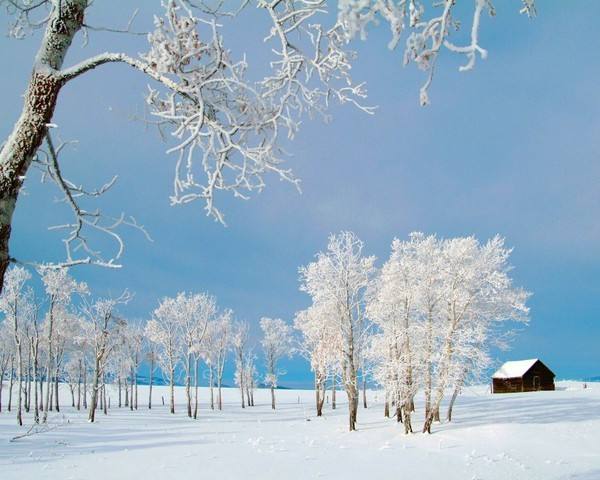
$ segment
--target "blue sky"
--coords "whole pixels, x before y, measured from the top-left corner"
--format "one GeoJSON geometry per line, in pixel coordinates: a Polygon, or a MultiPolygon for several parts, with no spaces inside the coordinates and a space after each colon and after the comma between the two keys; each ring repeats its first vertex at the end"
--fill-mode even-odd
{"type": "MultiPolygon", "coordinates": [[[[498,16],[483,20],[481,42],[490,53],[470,74],[456,71],[462,59],[448,56],[442,60],[430,94],[432,103],[427,109],[418,106],[418,91],[424,76],[413,67],[402,68],[400,52],[386,51],[387,30],[373,30],[368,42],[355,44],[360,56],[352,75],[368,82],[371,103],[380,107],[373,117],[347,107],[334,107],[332,124],[306,123],[290,149],[289,164],[302,180],[302,193],[272,177],[265,191],[246,203],[222,196],[219,200],[229,226],[225,228],[205,216],[200,203],[175,208],[168,206],[173,160],[164,153],[169,146],[134,116],[143,114],[146,78],[122,65],[108,65],[73,82],[62,91],[55,118],[62,138],[80,141],[63,159],[63,170],[74,180],[91,186],[118,174],[118,187],[101,203],[107,212],[127,211],[147,227],[155,241],[149,244],[136,231],[126,235],[127,245],[123,269],[116,271],[83,266],[73,272],[100,295],[128,288],[137,294],[124,313],[133,318],[147,318],[161,297],[183,290],[208,290],[217,296],[221,305],[233,308],[238,317],[257,325],[260,316],[279,316],[291,322],[294,312],[308,305],[308,298],[298,290],[297,267],[310,261],[316,252],[325,247],[327,235],[345,228],[355,231],[366,243],[367,251],[384,261],[393,236],[404,237],[415,229],[444,236],[472,235],[485,239],[499,232],[513,248],[514,280],[531,292],[531,324],[517,337],[512,351],[498,359],[540,357],[562,378],[600,375],[600,190],[600,95],[596,84],[600,74],[596,20],[600,15],[599,1],[539,2],[537,19],[531,20],[517,13],[520,1],[497,1],[498,16]]],[[[46,227],[69,218],[66,211],[52,202],[58,192],[40,184],[38,175],[31,174],[16,213],[11,248],[15,257],[28,261],[60,260],[62,244],[46,227]]],[[[39,37],[19,41],[0,38],[0,52],[4,60],[0,80],[3,109],[0,136],[6,137],[20,111],[22,98],[39,37]]],[[[89,23],[123,25],[137,3],[143,3],[138,28],[149,29],[150,13],[159,9],[159,1],[130,1],[98,3],[91,8],[89,23]]],[[[121,50],[133,54],[145,50],[144,38],[93,33],[88,46],[74,45],[67,64],[103,50],[121,50]]],[[[229,45],[259,65],[267,58],[260,50],[261,26],[252,11],[230,32],[229,45]]],[[[286,363],[285,386],[310,382],[308,365],[297,359],[286,363]]]]}

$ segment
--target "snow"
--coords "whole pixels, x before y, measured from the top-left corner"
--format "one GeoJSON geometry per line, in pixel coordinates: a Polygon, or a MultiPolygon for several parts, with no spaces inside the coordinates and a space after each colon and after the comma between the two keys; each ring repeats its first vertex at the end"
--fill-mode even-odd
{"type": "Polygon", "coordinates": [[[506,362],[494,373],[492,378],[502,379],[506,378],[517,378],[523,376],[539,359],[528,359],[526,360],[514,361],[510,361],[506,362]]]}
{"type": "MultiPolygon", "coordinates": [[[[278,390],[278,410],[271,411],[269,390],[259,390],[256,395],[258,407],[241,409],[238,390],[226,389],[224,412],[207,409],[208,392],[202,388],[202,409],[196,422],[187,418],[184,411],[185,394],[183,387],[177,387],[177,414],[170,415],[160,396],[168,403],[167,387],[155,387],[155,405],[150,412],[142,404],[138,411],[114,408],[115,392],[111,392],[113,407],[107,417],[99,412],[97,424],[87,423],[85,414],[66,407],[48,417],[54,430],[10,442],[10,438],[28,429],[16,427],[14,413],[0,413],[0,476],[1,480],[22,479],[165,479],[196,478],[237,479],[372,479],[407,478],[457,480],[528,480],[567,479],[590,480],[600,478],[600,385],[589,383],[586,390],[580,382],[558,382],[557,391],[491,395],[487,386],[465,388],[455,407],[452,423],[434,424],[433,435],[416,434],[404,435],[402,426],[384,418],[381,393],[371,391],[369,409],[358,408],[358,432],[347,432],[347,408],[342,402],[334,412],[326,403],[322,419],[314,416],[314,391],[278,390]]],[[[422,418],[422,399],[418,398],[413,424],[422,418]]],[[[140,387],[140,400],[146,399],[146,387],[140,387]]],[[[65,388],[61,397],[65,402],[70,396],[65,388]]],[[[31,425],[31,415],[26,413],[26,424],[31,425]]]]}

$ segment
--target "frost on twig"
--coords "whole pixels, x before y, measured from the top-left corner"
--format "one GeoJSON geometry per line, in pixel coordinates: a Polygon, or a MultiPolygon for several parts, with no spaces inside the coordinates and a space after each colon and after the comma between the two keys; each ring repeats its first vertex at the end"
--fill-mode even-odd
{"type": "Polygon", "coordinates": [[[149,36],[150,51],[141,57],[154,74],[171,80],[178,88],[165,90],[150,87],[147,103],[163,130],[166,126],[178,143],[168,151],[177,156],[171,204],[184,204],[198,199],[204,201],[207,214],[223,222],[223,215],[215,205],[217,191],[228,191],[245,200],[251,192],[263,190],[265,175],[272,173],[297,185],[298,181],[282,163],[282,138],[293,138],[304,114],[325,116],[332,99],[342,103],[350,102],[370,112],[359,103],[366,95],[362,84],[355,85],[350,78],[350,64],[353,54],[343,49],[344,41],[339,24],[328,30],[309,22],[315,15],[323,13],[324,2],[304,1],[282,2],[259,2],[258,7],[268,11],[272,26],[266,41],[273,44],[275,59],[271,64],[273,71],[260,82],[250,82],[247,77],[248,65],[244,57],[236,61],[225,47],[216,21],[197,18],[190,8],[190,2],[169,2],[165,3],[166,15],[155,19],[156,30],[149,36]],[[295,33],[293,45],[290,38],[291,33],[295,33]]]}
{"type": "MultiPolygon", "coordinates": [[[[453,15],[458,4],[463,4],[466,0],[445,0],[428,2],[423,0],[339,0],[338,18],[344,28],[348,40],[357,37],[366,38],[368,27],[382,20],[389,24],[392,37],[388,45],[390,49],[395,49],[400,42],[403,32],[408,31],[404,51],[404,65],[413,62],[421,69],[427,72],[427,78],[420,90],[420,103],[426,106],[429,102],[428,91],[433,79],[436,61],[443,48],[451,52],[466,56],[467,62],[458,69],[465,72],[473,68],[478,55],[484,60],[488,53],[479,43],[479,32],[481,16],[486,9],[491,17],[495,15],[495,10],[491,0],[471,0],[474,6],[472,18],[466,22],[471,24],[470,44],[459,46],[450,41],[451,34],[460,30],[462,22],[453,15]]],[[[522,0],[523,7],[519,12],[530,16],[535,16],[534,0],[522,0]]]]}
{"type": "Polygon", "coordinates": [[[0,9],[4,10],[8,16],[12,17],[8,29],[8,36],[17,39],[23,39],[31,32],[37,29],[44,27],[49,18],[52,4],[51,0],[0,0],[0,9]]]}
{"type": "Polygon", "coordinates": [[[57,264],[44,264],[42,268],[58,268],[84,264],[92,264],[112,268],[120,268],[119,261],[124,252],[124,242],[121,235],[122,227],[130,227],[140,231],[150,242],[152,240],[143,225],[139,224],[135,218],[122,213],[116,217],[104,214],[100,209],[88,210],[80,206],[80,200],[84,198],[98,199],[110,190],[116,184],[116,176],[99,188],[93,190],[89,190],[68,180],[63,176],[58,159],[61,152],[70,143],[62,142],[56,147],[49,132],[46,136],[47,149],[39,152],[35,163],[42,169],[42,181],[49,180],[55,183],[64,195],[59,201],[66,204],[71,208],[73,215],[73,222],[49,227],[50,230],[57,230],[66,232],[64,242],[66,253],[66,260],[57,264]],[[90,244],[90,236],[98,233],[109,238],[115,246],[113,253],[108,258],[90,244]]]}

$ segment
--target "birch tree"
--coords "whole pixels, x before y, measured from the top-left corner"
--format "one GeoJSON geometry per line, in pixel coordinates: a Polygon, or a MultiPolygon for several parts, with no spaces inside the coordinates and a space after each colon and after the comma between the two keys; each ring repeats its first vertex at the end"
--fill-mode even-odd
{"type": "Polygon", "coordinates": [[[148,339],[156,345],[159,363],[162,373],[168,377],[170,392],[170,413],[175,414],[175,408],[174,390],[175,380],[175,371],[181,357],[182,346],[179,328],[177,319],[178,309],[176,302],[174,298],[164,298],[161,302],[158,308],[154,310],[152,319],[147,323],[145,332],[148,339]]]}
{"type": "Polygon", "coordinates": [[[231,344],[234,350],[236,370],[234,375],[236,384],[239,386],[241,395],[241,404],[242,408],[246,408],[246,402],[250,399],[245,397],[245,391],[247,388],[246,381],[246,364],[248,357],[249,326],[247,322],[239,321],[234,324],[231,339],[231,344]]]}
{"type": "Polygon", "coordinates": [[[302,337],[296,350],[308,360],[314,375],[316,411],[317,416],[321,416],[326,394],[326,380],[330,372],[335,376],[339,360],[339,353],[342,343],[340,332],[335,323],[335,309],[331,304],[321,303],[311,305],[308,309],[298,312],[294,320],[294,328],[300,332],[302,337]]]}
{"type": "Polygon", "coordinates": [[[46,294],[48,298],[48,310],[46,316],[45,326],[46,342],[46,380],[47,386],[45,396],[43,422],[46,423],[49,409],[50,409],[50,381],[53,372],[54,350],[54,326],[57,312],[65,310],[71,301],[72,296],[76,294],[80,295],[84,295],[88,293],[88,289],[86,284],[82,282],[78,283],[70,276],[67,268],[49,269],[42,269],[41,275],[46,294]]]}
{"type": "Polygon", "coordinates": [[[17,266],[10,269],[6,276],[6,285],[0,297],[0,311],[4,316],[4,321],[11,326],[16,356],[18,390],[17,391],[17,425],[23,426],[23,379],[24,375],[23,354],[23,344],[28,345],[27,337],[24,333],[25,327],[25,323],[31,319],[33,312],[32,291],[27,289],[26,282],[31,279],[31,274],[22,267],[17,266]]]}
{"type": "Polygon", "coordinates": [[[275,400],[275,390],[277,386],[279,376],[283,373],[279,369],[278,364],[281,359],[286,356],[291,356],[293,352],[292,345],[292,332],[291,327],[282,320],[263,317],[260,321],[260,325],[263,335],[261,342],[265,359],[265,364],[267,372],[265,378],[265,384],[270,387],[271,395],[271,404],[273,411],[276,407],[275,400]]]}
{"type": "MultiPolygon", "coordinates": [[[[91,263],[118,268],[123,251],[120,226],[140,227],[135,220],[121,216],[114,218],[80,207],[78,198],[106,192],[114,182],[89,192],[62,176],[56,149],[49,134],[60,93],[65,86],[108,64],[117,63],[140,72],[150,83],[146,100],[151,116],[174,138],[168,152],[176,156],[172,205],[203,201],[207,214],[224,221],[216,202],[217,193],[224,191],[243,198],[265,186],[265,176],[271,173],[296,183],[291,171],[282,164],[282,140],[294,137],[305,115],[328,118],[328,108],[333,101],[353,105],[367,112],[365,85],[352,79],[351,70],[357,54],[347,45],[354,37],[367,38],[367,32],[378,23],[388,24],[391,33],[390,48],[396,48],[404,37],[403,63],[413,63],[426,72],[426,80],[420,91],[420,102],[426,105],[438,57],[444,50],[465,58],[460,70],[472,70],[478,58],[485,58],[488,52],[480,45],[479,31],[483,12],[495,13],[491,0],[474,0],[472,14],[464,17],[463,0],[443,0],[439,2],[356,0],[275,0],[219,2],[208,6],[203,0],[164,0],[164,15],[156,17],[154,30],[148,36],[148,50],[138,56],[126,54],[125,48],[92,56],[74,64],[69,60],[74,40],[100,29],[115,35],[133,32],[130,25],[127,29],[89,25],[87,15],[94,3],[90,0],[1,0],[0,5],[11,18],[9,34],[16,38],[43,31],[24,98],[22,111],[0,152],[0,291],[11,259],[9,248],[13,215],[21,188],[34,160],[39,162],[64,195],[64,200],[73,209],[74,221],[64,224],[66,253],[65,266],[91,263]],[[267,21],[265,44],[271,55],[270,69],[257,75],[248,73],[250,66],[242,53],[227,50],[221,24],[234,22],[237,27],[251,4],[257,7],[267,21]],[[115,243],[115,251],[104,255],[88,244],[89,231],[107,234],[115,243]],[[471,33],[465,45],[457,41],[457,32],[463,24],[471,33]],[[45,156],[39,153],[45,140],[45,156]],[[328,14],[330,7],[337,15],[328,14]]],[[[522,13],[534,15],[534,0],[522,0],[522,13]]]]}
{"type": "Polygon", "coordinates": [[[475,346],[473,322],[477,325],[483,335],[496,323],[511,320],[526,321],[528,313],[526,303],[529,293],[520,288],[514,286],[509,275],[510,267],[508,260],[511,250],[504,246],[504,240],[497,236],[482,245],[473,237],[453,239],[447,241],[444,250],[445,277],[444,281],[445,287],[442,336],[440,358],[438,364],[437,384],[432,397],[432,409],[426,417],[423,428],[424,432],[430,433],[435,411],[439,409],[446,388],[453,383],[452,374],[457,371],[452,367],[457,361],[464,364],[466,360],[457,353],[461,350],[465,353],[464,345],[475,346]]]}
{"type": "Polygon", "coordinates": [[[104,377],[106,362],[111,352],[115,348],[116,340],[115,329],[125,326],[123,321],[117,317],[115,309],[118,305],[127,303],[131,298],[129,292],[124,292],[121,296],[115,299],[111,298],[96,300],[93,304],[84,306],[83,310],[86,316],[86,328],[83,334],[90,339],[93,350],[93,361],[94,365],[88,419],[91,423],[95,421],[96,410],[98,407],[102,386],[100,382],[104,377]]]}
{"type": "Polygon", "coordinates": [[[329,310],[333,316],[333,324],[338,333],[340,341],[338,356],[342,374],[342,381],[349,401],[349,431],[356,430],[356,423],[358,400],[358,373],[361,355],[367,344],[370,330],[370,325],[365,315],[366,296],[376,270],[374,264],[376,258],[363,256],[363,243],[351,232],[342,232],[339,234],[330,236],[326,252],[319,252],[315,261],[300,269],[301,290],[309,294],[314,305],[324,304],[330,306],[329,310]]]}

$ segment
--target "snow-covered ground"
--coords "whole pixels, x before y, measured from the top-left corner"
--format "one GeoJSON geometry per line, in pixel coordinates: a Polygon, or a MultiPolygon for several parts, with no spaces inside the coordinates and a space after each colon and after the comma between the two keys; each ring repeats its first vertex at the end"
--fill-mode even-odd
{"type": "MultiPolygon", "coordinates": [[[[314,417],[313,391],[278,390],[279,410],[271,411],[268,391],[257,391],[257,407],[241,409],[237,390],[226,389],[224,412],[211,411],[206,407],[207,391],[202,389],[202,409],[196,422],[187,418],[183,408],[184,389],[177,389],[179,411],[173,416],[160,403],[161,395],[167,396],[165,387],[155,388],[155,407],[150,411],[143,407],[134,412],[113,407],[108,415],[99,414],[97,424],[88,424],[85,414],[66,407],[51,416],[53,430],[10,442],[11,438],[26,431],[28,427],[17,428],[13,413],[0,413],[0,479],[116,479],[139,480],[186,478],[243,479],[284,479],[337,478],[366,480],[404,478],[463,480],[484,479],[574,479],[583,480],[600,479],[600,384],[591,384],[584,390],[580,382],[561,382],[558,391],[500,395],[490,395],[485,387],[468,387],[458,399],[452,424],[434,424],[433,435],[414,434],[407,437],[394,421],[383,418],[383,407],[377,393],[371,392],[369,409],[359,409],[359,432],[347,433],[345,406],[342,401],[334,412],[328,404],[323,418],[314,417]]],[[[413,426],[419,426],[422,414],[418,404],[413,426]]],[[[147,388],[141,387],[139,397],[145,401],[147,388]]]]}

